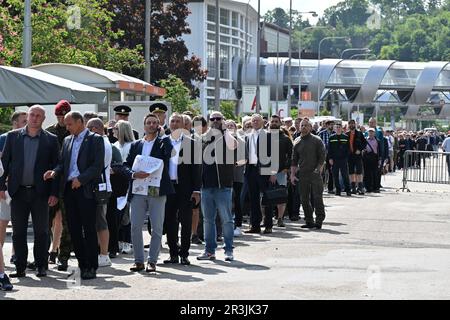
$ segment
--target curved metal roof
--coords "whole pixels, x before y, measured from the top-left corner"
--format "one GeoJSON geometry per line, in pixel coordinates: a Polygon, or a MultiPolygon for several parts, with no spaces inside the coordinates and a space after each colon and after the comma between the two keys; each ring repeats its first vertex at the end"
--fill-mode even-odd
{"type": "Polygon", "coordinates": [[[87,66],[74,64],[52,63],[36,65],[30,68],[68,79],[101,89],[113,89],[151,95],[162,96],[165,94],[165,89],[157,87],[139,79],[119,73],[87,66]]]}
{"type": "Polygon", "coordinates": [[[106,102],[106,92],[100,89],[43,72],[36,70],[25,68],[18,68],[14,67],[0,66],[0,105],[12,106],[34,104],[55,104],[62,99],[68,100],[71,103],[88,103],[101,104],[106,102]]]}
{"type": "MultiPolygon", "coordinates": [[[[316,60],[304,60],[292,59],[291,82],[293,88],[298,88],[301,82],[302,91],[310,91],[312,101],[318,101],[318,87],[321,100],[328,90],[352,91],[352,95],[348,96],[347,100],[352,103],[367,104],[381,102],[377,100],[387,91],[398,97],[396,102],[407,105],[422,105],[430,102],[433,94],[440,93],[446,102],[450,104],[450,62],[445,61],[417,62],[406,62],[390,60],[356,60],[322,59],[320,63],[316,60]]],[[[282,89],[279,99],[283,99],[283,90],[288,86],[288,58],[279,58],[278,62],[279,82],[275,80],[276,72],[274,67],[268,67],[268,65],[277,66],[277,58],[272,57],[267,59],[261,59],[261,74],[265,75],[261,80],[261,85],[270,85],[282,89]]],[[[240,62],[233,65],[238,66],[241,76],[233,82],[235,90],[239,93],[242,84],[256,85],[256,58],[250,58],[248,63],[244,64],[239,57],[233,57],[240,62]]],[[[272,100],[276,98],[272,87],[272,100]]]]}

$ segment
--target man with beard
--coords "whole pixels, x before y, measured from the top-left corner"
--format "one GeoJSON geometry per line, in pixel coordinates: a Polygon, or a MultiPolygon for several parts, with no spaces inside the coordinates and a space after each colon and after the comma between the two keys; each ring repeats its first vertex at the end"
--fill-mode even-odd
{"type": "MultiPolygon", "coordinates": [[[[287,173],[290,168],[291,159],[292,155],[292,142],[288,136],[281,130],[281,121],[280,117],[276,115],[272,115],[270,125],[270,129],[272,133],[272,138],[278,138],[279,158],[279,168],[277,174],[270,177],[268,182],[271,184],[277,184],[286,188],[287,188],[287,173]]],[[[283,218],[285,211],[286,207],[286,203],[282,203],[277,205],[277,227],[285,227],[283,222],[283,218]]],[[[270,213],[266,214],[265,225],[265,233],[270,233],[272,229],[272,216],[271,214],[273,210],[273,206],[268,206],[264,209],[270,213]]]]}
{"type": "Polygon", "coordinates": [[[301,136],[295,141],[292,155],[291,172],[291,183],[294,185],[299,182],[300,186],[300,191],[301,203],[304,211],[306,224],[300,227],[312,229],[321,229],[325,217],[325,213],[323,199],[323,182],[321,178],[321,173],[325,159],[325,151],[324,146],[320,138],[311,134],[312,128],[312,124],[307,120],[301,121],[301,136]],[[314,223],[313,211],[310,201],[311,192],[312,192],[316,217],[314,223]],[[296,177],[297,170],[299,173],[299,178],[296,177]]]}

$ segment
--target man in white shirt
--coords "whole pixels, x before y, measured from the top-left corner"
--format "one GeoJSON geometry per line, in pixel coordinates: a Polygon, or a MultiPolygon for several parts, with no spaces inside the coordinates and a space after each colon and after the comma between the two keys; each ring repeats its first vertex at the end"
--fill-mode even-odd
{"type": "MultiPolygon", "coordinates": [[[[96,224],[97,234],[100,250],[98,258],[98,263],[99,267],[111,266],[111,261],[108,255],[109,235],[108,223],[106,218],[107,208],[106,203],[101,205],[97,205],[97,220],[96,224]]],[[[112,189],[110,179],[110,168],[112,157],[112,147],[107,136],[104,133],[104,126],[102,120],[98,118],[92,118],[87,123],[87,127],[90,131],[98,134],[103,137],[105,149],[104,166],[104,174],[103,179],[106,179],[106,190],[112,193],[112,189]]]]}
{"type": "Polygon", "coordinates": [[[200,200],[201,176],[201,161],[194,161],[194,155],[200,151],[201,145],[198,146],[197,152],[195,152],[195,141],[184,133],[188,133],[184,128],[184,120],[182,115],[175,113],[170,117],[169,124],[171,133],[169,138],[173,147],[172,154],[169,163],[169,175],[176,193],[168,195],[165,207],[165,225],[170,254],[169,259],[163,261],[166,264],[176,264],[180,262],[184,265],[189,265],[190,262],[188,258],[191,240],[192,214],[193,205],[198,204],[200,200]],[[181,222],[181,245],[179,249],[178,245],[178,230],[181,222]]]}

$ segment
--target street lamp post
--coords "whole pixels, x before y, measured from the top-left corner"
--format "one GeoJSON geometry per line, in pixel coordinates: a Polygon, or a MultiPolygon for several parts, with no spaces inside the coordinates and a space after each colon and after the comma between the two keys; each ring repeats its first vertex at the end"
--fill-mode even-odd
{"type": "Polygon", "coordinates": [[[216,30],[215,39],[215,73],[216,71],[215,78],[215,99],[214,110],[219,111],[220,109],[220,54],[220,27],[219,29],[220,21],[220,13],[219,0],[216,0],[215,5],[216,3],[216,7],[215,32],[216,30]]]}
{"type": "MultiPolygon", "coordinates": [[[[301,51],[302,53],[301,44],[301,35],[300,33],[299,42],[299,106],[301,102],[301,51]]],[[[308,30],[315,29],[327,29],[330,27],[322,26],[309,26],[311,27],[307,27],[301,30],[301,32],[304,32],[308,30]]],[[[314,17],[314,11],[312,11],[314,17]]]]}
{"type": "Polygon", "coordinates": [[[31,14],[31,0],[25,0],[24,15],[24,21],[23,44],[22,63],[22,67],[26,68],[31,66],[32,62],[32,37],[31,14]]]}
{"type": "Polygon", "coordinates": [[[348,48],[350,49],[346,49],[342,51],[340,58],[343,59],[344,55],[346,52],[357,51],[363,51],[368,52],[372,51],[368,48],[348,48]]]}
{"type": "Polygon", "coordinates": [[[248,63],[247,65],[248,59],[248,37],[249,29],[248,31],[249,26],[248,19],[248,14],[249,4],[251,0],[249,0],[247,3],[246,7],[245,22],[244,20],[245,26],[245,47],[244,60],[244,64],[245,84],[247,84],[247,71],[248,63]]]}
{"type": "Polygon", "coordinates": [[[144,78],[147,83],[150,83],[151,79],[150,58],[151,57],[150,52],[150,42],[151,36],[150,38],[151,28],[151,0],[146,0],[145,11],[145,74],[144,78]]]}
{"type": "Polygon", "coordinates": [[[260,45],[261,39],[261,34],[260,13],[260,0],[258,0],[258,9],[257,16],[258,14],[257,23],[258,30],[257,35],[257,62],[256,69],[257,67],[256,74],[257,82],[256,91],[256,95],[255,99],[256,105],[256,113],[260,113],[260,57],[261,47],[260,49],[261,43],[260,45]]]}
{"type": "Polygon", "coordinates": [[[320,84],[320,57],[321,45],[323,41],[333,39],[335,40],[340,39],[348,39],[348,37],[337,37],[334,36],[330,37],[326,37],[322,39],[319,43],[318,52],[318,58],[317,77],[317,114],[319,117],[320,109],[320,95],[321,91],[320,84]]]}
{"type": "Polygon", "coordinates": [[[288,68],[288,97],[287,98],[288,104],[287,108],[289,112],[290,111],[291,105],[291,68],[292,52],[292,48],[291,43],[292,43],[291,39],[292,35],[292,0],[290,0],[289,19],[289,37],[288,56],[289,61],[288,68]]]}

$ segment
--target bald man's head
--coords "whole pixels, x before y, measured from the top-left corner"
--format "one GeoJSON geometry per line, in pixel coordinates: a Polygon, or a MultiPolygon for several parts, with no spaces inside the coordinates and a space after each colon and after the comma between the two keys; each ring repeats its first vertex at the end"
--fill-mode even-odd
{"type": "Polygon", "coordinates": [[[28,127],[34,129],[41,129],[42,127],[42,123],[44,122],[45,118],[45,109],[40,105],[34,105],[32,106],[31,106],[28,112],[27,123],[28,127]]]}

